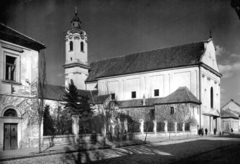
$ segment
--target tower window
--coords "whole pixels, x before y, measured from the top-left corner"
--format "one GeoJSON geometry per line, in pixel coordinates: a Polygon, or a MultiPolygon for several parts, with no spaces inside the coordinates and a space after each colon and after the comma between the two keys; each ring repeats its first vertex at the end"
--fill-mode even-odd
{"type": "Polygon", "coordinates": [[[83,53],[84,49],[84,43],[82,41],[80,47],[81,45],[81,50],[83,53]]]}
{"type": "Polygon", "coordinates": [[[213,92],[213,87],[211,87],[210,92],[210,103],[212,109],[213,107],[213,101],[214,97],[213,92]]]}
{"type": "Polygon", "coordinates": [[[159,89],[155,89],[154,92],[154,96],[159,96],[159,89]]]}
{"type": "Polygon", "coordinates": [[[131,93],[132,95],[131,96],[132,98],[136,98],[136,91],[132,91],[131,93]]]}
{"type": "Polygon", "coordinates": [[[73,43],[74,42],[70,41],[70,51],[73,51],[73,43]]]}
{"type": "Polygon", "coordinates": [[[174,107],[170,107],[170,114],[173,115],[174,113],[174,107]]]}

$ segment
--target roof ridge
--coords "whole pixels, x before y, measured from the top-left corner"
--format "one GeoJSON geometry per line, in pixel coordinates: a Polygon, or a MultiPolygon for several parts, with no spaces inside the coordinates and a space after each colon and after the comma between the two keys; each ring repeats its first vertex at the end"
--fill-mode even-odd
{"type": "MultiPolygon", "coordinates": [[[[124,57],[124,55],[123,56],[116,56],[116,57],[112,57],[112,58],[103,58],[103,59],[98,59],[98,60],[95,60],[91,62],[90,65],[92,63],[100,62],[100,61],[106,61],[106,60],[117,59],[118,58],[124,57]]],[[[126,56],[126,55],[125,56],[126,56]]]]}
{"type": "Polygon", "coordinates": [[[240,104],[234,101],[233,102],[240,107],[240,104]]]}
{"type": "Polygon", "coordinates": [[[16,30],[15,30],[12,28],[2,23],[0,23],[0,24],[13,31],[28,38],[29,39],[30,39],[40,44],[45,47],[46,47],[44,44],[26,35],[16,30]]]}

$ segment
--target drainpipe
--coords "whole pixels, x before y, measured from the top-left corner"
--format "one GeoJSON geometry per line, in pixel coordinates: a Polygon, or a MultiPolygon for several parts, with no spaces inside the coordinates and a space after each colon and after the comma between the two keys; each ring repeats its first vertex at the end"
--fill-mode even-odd
{"type": "MultiPolygon", "coordinates": [[[[199,101],[202,102],[201,99],[201,66],[199,63],[199,101]]],[[[201,129],[201,118],[202,114],[201,109],[202,104],[201,103],[199,110],[199,115],[200,127],[201,129]]]]}

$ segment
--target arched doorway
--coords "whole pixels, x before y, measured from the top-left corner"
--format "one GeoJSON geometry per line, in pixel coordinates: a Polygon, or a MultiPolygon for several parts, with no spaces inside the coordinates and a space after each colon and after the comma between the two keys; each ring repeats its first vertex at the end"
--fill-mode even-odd
{"type": "MultiPolygon", "coordinates": [[[[18,134],[17,123],[4,123],[4,150],[10,150],[17,149],[18,147],[18,140],[17,138],[18,134]]],[[[8,109],[4,112],[3,117],[10,118],[14,118],[18,117],[17,114],[16,110],[11,108],[9,109],[8,109]]]]}

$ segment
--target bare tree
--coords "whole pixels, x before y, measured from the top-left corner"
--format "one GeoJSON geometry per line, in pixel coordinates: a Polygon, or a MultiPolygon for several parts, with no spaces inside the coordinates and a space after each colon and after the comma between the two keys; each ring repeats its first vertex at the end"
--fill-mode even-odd
{"type": "Polygon", "coordinates": [[[39,149],[39,153],[41,153],[41,142],[42,138],[41,137],[41,127],[43,118],[44,108],[44,92],[46,85],[46,65],[45,54],[43,50],[40,50],[39,54],[38,65],[38,73],[37,90],[37,97],[36,95],[37,101],[36,100],[37,106],[36,105],[37,110],[38,126],[39,137],[39,141],[38,143],[39,149]]]}
{"type": "Polygon", "coordinates": [[[152,122],[154,120],[155,116],[155,110],[153,109],[149,110],[146,110],[145,117],[146,122],[147,124],[147,128],[145,138],[144,142],[145,141],[146,143],[148,131],[149,130],[149,126],[150,122],[152,122]]]}

